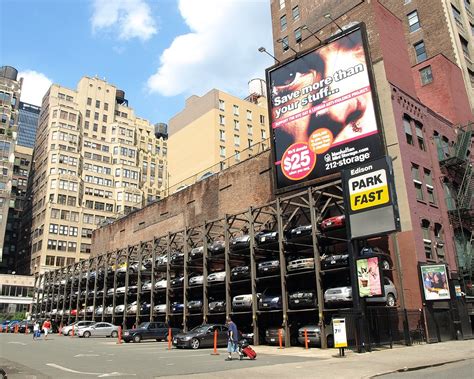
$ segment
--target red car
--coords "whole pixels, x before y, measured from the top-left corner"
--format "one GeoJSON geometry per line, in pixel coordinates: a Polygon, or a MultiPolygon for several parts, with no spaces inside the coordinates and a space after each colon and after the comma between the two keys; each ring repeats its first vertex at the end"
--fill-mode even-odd
{"type": "Polygon", "coordinates": [[[343,215],[338,215],[340,216],[336,216],[325,219],[320,223],[320,227],[321,231],[327,231],[329,230],[341,228],[345,226],[345,216],[343,215]]]}

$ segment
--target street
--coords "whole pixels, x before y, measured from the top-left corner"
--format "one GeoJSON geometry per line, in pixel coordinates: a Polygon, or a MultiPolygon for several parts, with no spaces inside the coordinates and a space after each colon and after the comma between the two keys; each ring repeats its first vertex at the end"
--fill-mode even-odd
{"type": "Polygon", "coordinates": [[[382,378],[389,379],[409,379],[413,378],[422,379],[442,379],[450,377],[458,379],[471,379],[474,375],[474,359],[469,359],[458,362],[450,363],[440,366],[427,368],[413,371],[401,372],[382,376],[382,378]]]}

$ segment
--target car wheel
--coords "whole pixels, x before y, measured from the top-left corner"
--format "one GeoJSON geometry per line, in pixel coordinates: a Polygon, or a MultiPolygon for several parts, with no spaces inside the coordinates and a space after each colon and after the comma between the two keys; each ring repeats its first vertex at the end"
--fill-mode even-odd
{"type": "Polygon", "coordinates": [[[191,345],[192,349],[198,349],[200,346],[200,342],[197,338],[193,338],[191,341],[191,345]]]}
{"type": "Polygon", "coordinates": [[[72,334],[72,330],[69,330],[67,334],[69,336],[73,335],[72,334]]]}
{"type": "Polygon", "coordinates": [[[392,307],[394,307],[396,304],[396,300],[393,294],[389,293],[387,296],[387,300],[386,302],[387,306],[392,307]]]}
{"type": "Polygon", "coordinates": [[[334,346],[334,337],[332,335],[328,335],[330,336],[327,336],[327,347],[329,348],[333,348],[334,346]]]}
{"type": "Polygon", "coordinates": [[[83,334],[83,335],[85,338],[89,338],[91,336],[91,332],[87,331],[86,330],[83,334]]]}
{"type": "Polygon", "coordinates": [[[118,336],[118,332],[116,331],[112,331],[111,336],[113,338],[117,338],[118,336]]]}
{"type": "Polygon", "coordinates": [[[383,260],[382,263],[382,268],[385,270],[390,270],[390,264],[387,260],[383,260]]]}
{"type": "Polygon", "coordinates": [[[133,342],[136,343],[140,343],[142,338],[141,337],[139,334],[135,335],[133,338],[133,342]]]}

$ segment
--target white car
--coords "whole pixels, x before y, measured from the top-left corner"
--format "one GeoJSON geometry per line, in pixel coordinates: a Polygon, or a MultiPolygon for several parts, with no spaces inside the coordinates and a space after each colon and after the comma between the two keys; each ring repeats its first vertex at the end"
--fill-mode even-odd
{"type": "Polygon", "coordinates": [[[199,276],[194,276],[189,279],[189,285],[198,285],[203,284],[203,275],[197,275],[199,276]]]}
{"type": "Polygon", "coordinates": [[[98,322],[89,326],[78,330],[78,336],[87,338],[92,337],[110,337],[117,338],[118,334],[119,327],[109,323],[105,322],[98,322]]]}
{"type": "Polygon", "coordinates": [[[313,269],[314,267],[314,258],[300,258],[291,261],[288,263],[287,268],[288,272],[302,270],[309,269],[313,269]]]}
{"type": "Polygon", "coordinates": [[[127,306],[127,314],[136,314],[138,306],[137,305],[137,301],[135,301],[133,302],[127,306]]]}
{"type": "Polygon", "coordinates": [[[101,305],[99,306],[95,309],[95,314],[98,315],[102,315],[104,310],[104,307],[101,305]]]}
{"type": "Polygon", "coordinates": [[[118,314],[122,314],[124,312],[125,306],[124,304],[120,304],[122,305],[117,305],[115,308],[115,312],[113,313],[118,314]]]}
{"type": "Polygon", "coordinates": [[[88,306],[86,308],[86,313],[93,313],[94,309],[94,306],[92,305],[88,306]]]}
{"type": "Polygon", "coordinates": [[[209,282],[221,282],[225,281],[226,276],[226,272],[224,271],[220,272],[217,272],[209,274],[207,279],[208,281],[209,282]]]}
{"type": "Polygon", "coordinates": [[[156,313],[166,313],[166,304],[158,304],[153,307],[153,311],[156,313]]]}
{"type": "Polygon", "coordinates": [[[162,280],[155,282],[155,289],[160,288],[167,288],[167,279],[162,279],[162,280]]]}
{"type": "Polygon", "coordinates": [[[61,332],[64,336],[71,335],[73,327],[74,327],[74,331],[77,335],[79,329],[87,327],[95,323],[94,321],[78,321],[63,327],[61,332]]]}
{"type": "Polygon", "coordinates": [[[51,315],[55,315],[59,312],[58,311],[57,309],[53,309],[51,312],[51,315]]]}
{"type": "Polygon", "coordinates": [[[112,315],[114,307],[112,306],[114,305],[110,305],[106,307],[104,313],[107,315],[112,315]]]}
{"type": "MultiPolygon", "coordinates": [[[[252,294],[245,294],[243,295],[239,295],[234,297],[232,301],[232,309],[235,310],[250,310],[252,307],[252,294]]],[[[259,300],[262,294],[258,293],[257,296],[257,300],[259,300]]]]}

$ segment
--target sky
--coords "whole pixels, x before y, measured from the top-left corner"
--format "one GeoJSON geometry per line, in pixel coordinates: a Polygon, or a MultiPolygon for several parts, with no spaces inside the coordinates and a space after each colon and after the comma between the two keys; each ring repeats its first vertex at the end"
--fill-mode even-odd
{"type": "Polygon", "coordinates": [[[16,67],[24,79],[21,101],[40,105],[42,97],[53,82],[74,89],[82,76],[99,76],[125,91],[130,106],[135,109],[137,115],[153,122],[166,122],[183,108],[185,99],[191,95],[203,95],[214,87],[240,97],[247,96],[248,81],[253,78],[264,78],[264,69],[273,64],[272,58],[257,51],[261,45],[272,51],[270,0],[0,0],[0,64],[16,67]]]}

